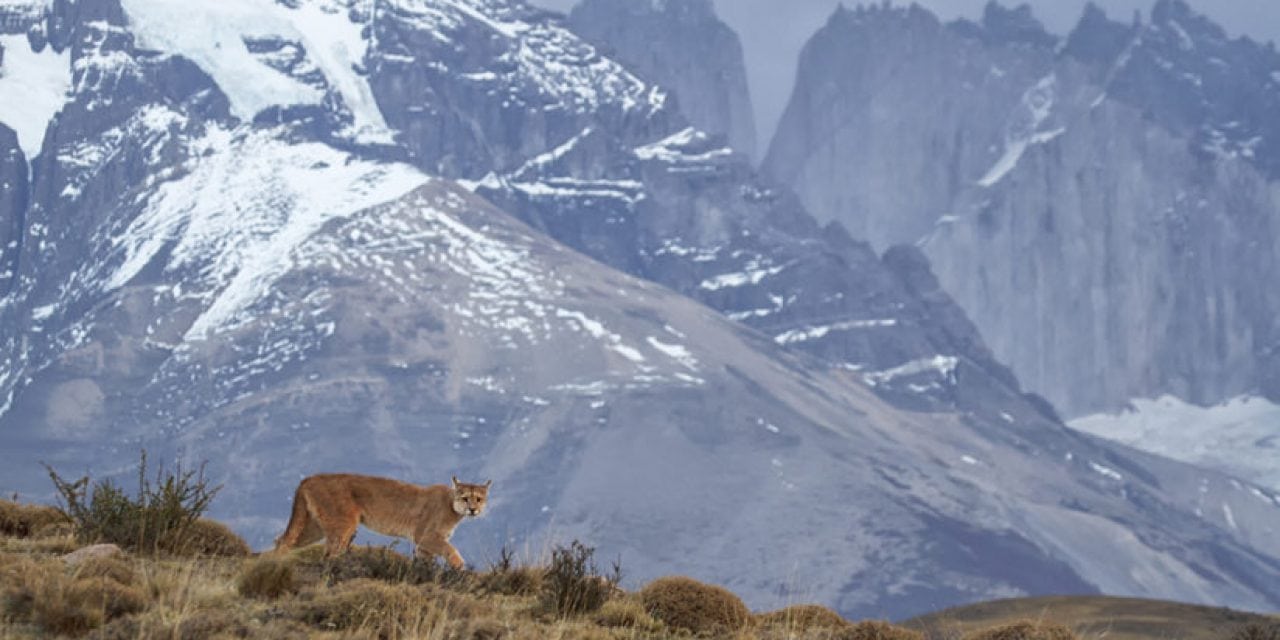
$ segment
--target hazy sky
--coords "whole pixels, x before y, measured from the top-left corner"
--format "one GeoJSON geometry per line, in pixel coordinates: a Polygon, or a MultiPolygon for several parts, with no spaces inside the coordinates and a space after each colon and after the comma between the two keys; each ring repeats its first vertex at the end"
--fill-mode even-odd
{"type": "MultiPolygon", "coordinates": [[[[838,0],[715,0],[719,13],[739,34],[743,43],[760,140],[758,146],[764,152],[790,95],[799,51],[805,42],[824,22],[838,4],[838,0]]],[[[1188,0],[1191,6],[1218,21],[1232,34],[1247,34],[1257,39],[1280,41],[1280,0],[1188,0]]],[[[1052,31],[1065,34],[1081,15],[1086,0],[1028,0],[1039,18],[1052,31]]],[[[918,0],[919,4],[926,6],[945,19],[980,16],[987,0],[918,0]]],[[[1128,21],[1136,10],[1147,12],[1156,0],[1093,0],[1112,17],[1128,21]]],[[[531,0],[537,4],[568,11],[578,0],[531,0]]],[[[845,0],[846,6],[857,6],[859,0],[845,0]]],[[[1011,7],[1021,2],[1006,0],[1003,4],[1011,7]]],[[[893,0],[896,5],[909,4],[901,0],[893,0]]]]}

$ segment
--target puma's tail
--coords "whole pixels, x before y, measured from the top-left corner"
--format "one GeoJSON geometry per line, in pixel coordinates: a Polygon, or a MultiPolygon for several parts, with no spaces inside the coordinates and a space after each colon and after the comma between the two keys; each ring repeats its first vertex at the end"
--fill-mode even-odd
{"type": "Polygon", "coordinates": [[[290,519],[283,534],[275,540],[275,552],[281,552],[287,551],[297,545],[307,528],[311,518],[302,489],[301,483],[295,493],[290,519]]]}

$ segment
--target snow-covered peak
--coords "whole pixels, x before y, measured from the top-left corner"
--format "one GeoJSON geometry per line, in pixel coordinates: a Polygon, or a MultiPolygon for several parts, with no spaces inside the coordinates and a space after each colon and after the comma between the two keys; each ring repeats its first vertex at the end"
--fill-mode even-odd
{"type": "Polygon", "coordinates": [[[252,50],[251,43],[275,40],[296,48],[295,54],[305,57],[305,68],[323,73],[324,87],[338,94],[353,118],[352,137],[362,141],[388,141],[389,131],[361,69],[369,46],[362,32],[365,26],[354,21],[360,14],[338,0],[308,0],[287,5],[269,0],[222,0],[205,3],[177,3],[166,0],[121,0],[139,46],[186,57],[210,75],[228,97],[234,114],[246,121],[271,106],[321,105],[327,92],[271,64],[270,58],[252,50]]]}
{"type": "Polygon", "coordinates": [[[30,160],[40,153],[46,128],[53,117],[65,102],[71,82],[71,70],[68,52],[57,53],[48,47],[38,53],[32,50],[25,35],[0,35],[0,48],[4,51],[0,65],[0,117],[1,122],[15,131],[24,154],[30,160]]]}
{"type": "Polygon", "coordinates": [[[620,64],[604,55],[547,14],[528,7],[524,2],[512,0],[387,0],[380,10],[419,34],[425,34],[446,52],[468,50],[469,56],[449,67],[450,62],[410,44],[379,41],[378,45],[384,61],[456,73],[477,85],[493,87],[513,104],[525,103],[538,108],[554,107],[578,114],[595,112],[606,107],[650,111],[663,107],[666,93],[642,81],[620,64]],[[470,46],[480,33],[488,37],[482,46],[470,46]],[[537,103],[529,103],[534,95],[537,103]]]}
{"type": "Polygon", "coordinates": [[[377,163],[355,157],[318,143],[287,144],[268,131],[235,134],[215,127],[204,139],[193,141],[194,159],[185,176],[162,184],[149,195],[147,206],[114,241],[123,258],[103,284],[108,290],[127,285],[166,248],[168,257],[166,271],[187,273],[183,287],[206,302],[206,309],[187,331],[187,339],[199,339],[216,330],[231,327],[250,317],[244,313],[252,304],[265,298],[279,278],[294,265],[294,251],[329,221],[399,197],[429,179],[407,165],[377,163]]]}

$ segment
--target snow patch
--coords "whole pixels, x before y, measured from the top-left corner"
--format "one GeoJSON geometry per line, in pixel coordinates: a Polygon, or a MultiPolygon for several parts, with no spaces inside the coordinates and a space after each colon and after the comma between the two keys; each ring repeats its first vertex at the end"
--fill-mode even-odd
{"type": "Polygon", "coordinates": [[[400,197],[430,179],[407,165],[377,163],[359,159],[319,143],[290,144],[273,138],[270,131],[250,133],[234,141],[232,132],[213,128],[207,136],[192,146],[206,151],[193,153],[194,163],[184,177],[160,185],[150,197],[145,208],[114,241],[124,260],[105,282],[107,290],[125,286],[171,242],[173,246],[166,269],[195,268],[209,305],[188,331],[186,340],[202,339],[209,332],[237,325],[245,308],[266,294],[277,278],[293,267],[293,252],[327,222],[400,197]]]}
{"type": "Polygon", "coordinates": [[[701,289],[713,291],[725,288],[732,288],[758,284],[766,278],[779,274],[791,266],[790,264],[767,267],[761,266],[757,263],[751,263],[744,271],[728,273],[715,276],[702,281],[699,285],[701,289]]]}
{"type": "Polygon", "coordinates": [[[791,330],[777,335],[773,338],[778,344],[785,345],[820,339],[833,332],[837,332],[873,328],[884,328],[897,326],[897,319],[888,318],[886,319],[854,320],[819,326],[810,326],[800,329],[791,330]]]}
{"type": "Polygon", "coordinates": [[[216,2],[181,3],[168,0],[121,0],[140,47],[186,57],[211,76],[226,95],[236,116],[247,121],[269,106],[320,105],[324,97],[323,91],[271,68],[249,51],[244,39],[278,38],[302,44],[310,61],[321,70],[330,86],[339,93],[354,118],[354,138],[363,142],[389,142],[392,137],[365,79],[354,69],[365,59],[367,44],[361,34],[362,25],[351,22],[345,4],[331,0],[302,0],[295,10],[272,0],[220,0],[216,2]]]}
{"type": "Polygon", "coordinates": [[[636,147],[633,151],[634,155],[642,160],[657,160],[675,164],[704,162],[733,155],[732,150],[726,146],[703,151],[697,151],[689,148],[698,145],[703,145],[709,141],[707,134],[692,127],[689,127],[656,142],[636,147]]]}
{"type": "Polygon", "coordinates": [[[29,164],[40,153],[48,124],[63,105],[72,80],[69,48],[58,55],[50,46],[38,54],[32,50],[25,35],[0,35],[0,44],[3,48],[3,64],[0,68],[0,122],[16,132],[19,144],[29,164]]]}
{"type": "Polygon", "coordinates": [[[42,321],[52,316],[57,307],[57,303],[53,303],[32,309],[31,316],[32,320],[37,322],[42,321]]]}
{"type": "Polygon", "coordinates": [[[1123,481],[1123,475],[1113,469],[1097,463],[1090,461],[1089,464],[1093,471],[1105,477],[1119,481],[1123,481]]]}
{"type": "Polygon", "coordinates": [[[908,377],[928,373],[935,373],[946,379],[950,379],[959,363],[959,358],[952,356],[935,355],[931,358],[914,360],[886,370],[865,374],[866,381],[873,386],[903,377],[908,377]]]}
{"type": "Polygon", "coordinates": [[[1111,439],[1136,448],[1182,461],[1219,470],[1275,490],[1280,490],[1280,468],[1276,464],[1280,451],[1280,406],[1262,398],[1243,396],[1209,407],[1193,405],[1173,396],[1166,395],[1156,399],[1136,399],[1122,412],[1087,416],[1068,421],[1070,427],[1101,437],[1111,439]]]}
{"type": "Polygon", "coordinates": [[[651,346],[665,355],[675,360],[687,368],[696,371],[698,362],[689,350],[682,345],[665,343],[650,335],[646,340],[651,346]]]}
{"type": "Polygon", "coordinates": [[[1005,149],[1003,154],[978,182],[981,187],[988,188],[994,186],[1016,167],[1026,150],[1032,146],[1046,144],[1065,132],[1064,127],[1046,131],[1038,131],[1051,114],[1055,99],[1057,78],[1055,74],[1048,74],[1022,95],[1018,111],[1005,136],[1005,149]]]}

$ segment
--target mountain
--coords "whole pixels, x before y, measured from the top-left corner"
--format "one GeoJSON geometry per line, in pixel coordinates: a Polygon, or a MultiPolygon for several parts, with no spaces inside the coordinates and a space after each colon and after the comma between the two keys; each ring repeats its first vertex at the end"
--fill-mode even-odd
{"type": "Polygon", "coordinates": [[[40,460],[63,472],[130,479],[139,447],[156,459],[208,460],[208,477],[224,486],[214,510],[261,548],[282,529],[293,489],[303,474],[346,469],[433,483],[453,475],[495,480],[490,516],[461,528],[455,541],[472,560],[577,536],[622,561],[632,581],[678,570],[731,586],[757,608],[805,597],[855,616],[900,616],[1001,595],[1089,592],[1150,595],[1256,609],[1280,606],[1280,496],[1225,476],[1067,430],[1044,403],[1023,395],[934,277],[921,253],[905,247],[880,256],[836,227],[818,227],[790,193],[757,176],[745,158],[688,125],[656,89],[572,34],[558,16],[504,0],[454,0],[359,3],[239,0],[177,7],[162,0],[82,0],[50,4],[17,42],[8,38],[0,82],[46,76],[57,104],[9,126],[7,154],[22,191],[0,228],[20,228],[10,290],[0,301],[0,480],[6,493],[49,495],[40,460]]]}
{"type": "Polygon", "coordinates": [[[729,146],[749,157],[754,157],[757,137],[742,48],[736,33],[717,17],[712,0],[582,0],[569,14],[568,24],[571,29],[643,77],[673,92],[680,111],[695,127],[707,133],[726,136],[729,146]]]}
{"type": "Polygon", "coordinates": [[[1093,5],[1065,40],[1045,33],[1025,7],[1011,10],[990,3],[981,22],[942,23],[922,8],[839,9],[805,48],[795,93],[765,162],[767,173],[794,187],[816,217],[840,222],[878,247],[913,242],[929,257],[945,288],[969,314],[1001,361],[1008,362],[1021,381],[1070,416],[1119,409],[1131,400],[1170,394],[1196,404],[1212,404],[1239,396],[1280,397],[1276,278],[1280,199],[1276,188],[1280,155],[1280,53],[1245,38],[1233,38],[1179,0],[1161,0],[1148,24],[1113,22],[1093,5]]]}

